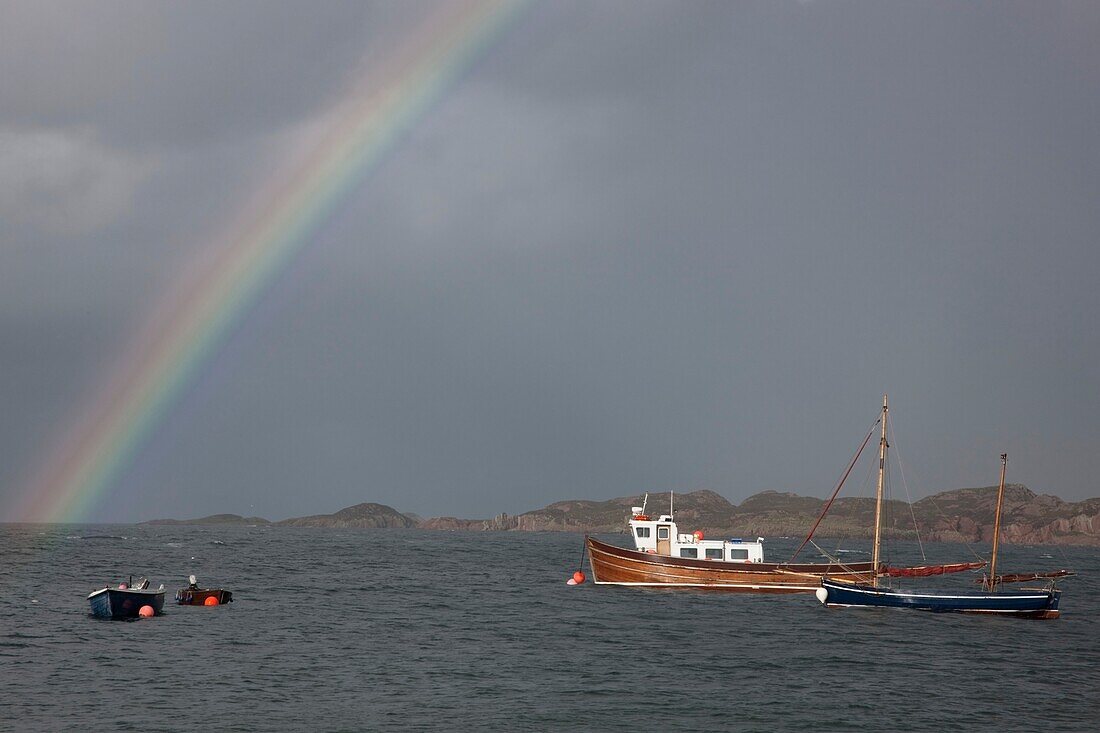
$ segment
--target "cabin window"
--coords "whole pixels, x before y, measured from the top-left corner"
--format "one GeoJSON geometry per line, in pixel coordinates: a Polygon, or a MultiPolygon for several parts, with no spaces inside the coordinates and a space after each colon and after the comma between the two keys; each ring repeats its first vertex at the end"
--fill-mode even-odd
{"type": "Polygon", "coordinates": [[[658,531],[658,539],[666,540],[669,539],[669,527],[665,526],[657,527],[658,531]]]}
{"type": "Polygon", "coordinates": [[[714,559],[721,560],[723,554],[721,548],[706,548],[705,553],[706,559],[714,559]]]}
{"type": "Polygon", "coordinates": [[[680,556],[684,558],[698,558],[697,548],[680,548],[680,556]]]}
{"type": "Polygon", "coordinates": [[[740,548],[742,549],[730,549],[730,560],[747,560],[749,556],[749,551],[746,549],[740,548]]]}
{"type": "Polygon", "coordinates": [[[650,537],[650,527],[636,527],[636,536],[639,538],[646,538],[650,537]]]}

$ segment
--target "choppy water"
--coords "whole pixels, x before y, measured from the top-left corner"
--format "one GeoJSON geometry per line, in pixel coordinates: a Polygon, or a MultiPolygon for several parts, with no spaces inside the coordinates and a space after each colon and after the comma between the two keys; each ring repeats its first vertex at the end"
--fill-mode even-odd
{"type": "MultiPolygon", "coordinates": [[[[564,585],[580,556],[580,536],[561,534],[259,528],[0,525],[0,729],[7,730],[460,730],[892,731],[1017,730],[1097,731],[1100,727],[1100,552],[1094,549],[1007,548],[1005,570],[1074,567],[1083,575],[1063,581],[1062,619],[1043,622],[881,610],[827,610],[811,596],[753,596],[564,585]],[[133,573],[168,588],[165,616],[133,622],[99,621],[88,616],[87,593],[133,573]],[[232,589],[236,602],[221,608],[176,607],[170,599],[192,571],[202,584],[232,589]]],[[[966,547],[933,545],[930,561],[969,560],[966,547]]],[[[767,542],[768,559],[786,557],[792,542],[767,542]]],[[[895,559],[914,559],[908,546],[895,559]]]]}

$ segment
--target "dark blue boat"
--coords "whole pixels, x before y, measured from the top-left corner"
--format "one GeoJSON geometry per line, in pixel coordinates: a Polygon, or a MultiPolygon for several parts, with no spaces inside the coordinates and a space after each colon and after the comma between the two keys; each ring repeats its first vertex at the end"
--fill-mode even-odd
{"type": "Polygon", "coordinates": [[[93,592],[88,597],[92,614],[100,618],[123,619],[138,617],[140,609],[144,606],[150,606],[156,616],[161,613],[163,608],[165,592],[163,585],[158,589],[149,589],[147,579],[134,588],[125,587],[115,588],[106,587],[93,592]]]}
{"type": "Polygon", "coordinates": [[[1061,592],[1052,588],[1048,590],[1023,590],[1016,592],[919,592],[839,582],[823,578],[822,587],[817,592],[818,599],[826,606],[843,607],[869,607],[898,608],[939,612],[957,612],[997,614],[1029,618],[1053,619],[1059,616],[1058,608],[1061,592]]]}
{"type": "Polygon", "coordinates": [[[883,509],[883,488],[888,444],[887,437],[888,402],[884,394],[881,418],[881,433],[872,564],[875,569],[868,582],[847,582],[823,577],[816,595],[823,605],[835,607],[859,607],[911,609],[924,611],[995,614],[1025,618],[1055,619],[1059,617],[1060,592],[1053,587],[1053,578],[1067,576],[1068,571],[999,576],[996,571],[1007,462],[1007,454],[1001,454],[1000,483],[996,501],[989,577],[981,591],[912,591],[879,586],[879,578],[887,573],[878,572],[883,509]],[[1027,589],[1011,592],[997,589],[1007,582],[1042,578],[1051,578],[1051,586],[1045,589],[1027,589]]]}

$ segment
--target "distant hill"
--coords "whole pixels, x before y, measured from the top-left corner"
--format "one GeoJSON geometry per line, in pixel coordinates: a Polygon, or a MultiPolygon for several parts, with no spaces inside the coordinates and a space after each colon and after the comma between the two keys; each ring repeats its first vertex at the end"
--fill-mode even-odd
{"type": "MultiPolygon", "coordinates": [[[[631,507],[643,504],[642,494],[603,500],[567,500],[515,516],[501,514],[488,520],[439,517],[424,519],[378,503],[361,503],[331,514],[292,518],[274,524],[281,526],[351,528],[411,528],[477,531],[499,530],[528,531],[617,532],[623,529],[631,507]]],[[[772,491],[759,492],[736,505],[711,490],[699,490],[675,495],[675,517],[682,531],[702,530],[712,534],[752,537],[801,537],[809,530],[825,503],[822,499],[772,491]]],[[[888,537],[915,539],[914,517],[923,541],[990,542],[997,486],[946,491],[920,500],[911,505],[895,500],[884,503],[884,531],[888,537]]],[[[1071,503],[1050,495],[1038,495],[1025,486],[1011,483],[1006,488],[1001,537],[1014,544],[1053,544],[1100,545],[1100,498],[1071,503]]],[[[859,497],[839,497],[817,531],[817,536],[836,538],[870,538],[873,532],[874,499],[859,497]]],[[[155,519],[145,524],[272,524],[261,518],[221,514],[194,520],[155,519]]],[[[646,510],[651,517],[669,512],[669,493],[650,493],[646,510]]]]}
{"type": "Polygon", "coordinates": [[[141,523],[149,525],[267,525],[272,523],[268,520],[260,517],[244,517],[234,514],[214,514],[206,517],[186,520],[168,519],[155,519],[141,523]]]}
{"type": "Polygon", "coordinates": [[[418,526],[418,521],[401,513],[389,506],[375,503],[361,503],[327,515],[316,515],[289,519],[276,523],[282,526],[307,527],[355,528],[410,528],[418,526]]]}

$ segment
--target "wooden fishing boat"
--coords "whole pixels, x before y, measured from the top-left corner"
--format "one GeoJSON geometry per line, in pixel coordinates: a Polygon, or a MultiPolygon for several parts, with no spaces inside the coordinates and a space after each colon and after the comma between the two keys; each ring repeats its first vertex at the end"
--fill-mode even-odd
{"type": "MultiPolygon", "coordinates": [[[[784,593],[815,592],[820,586],[821,577],[827,573],[838,578],[867,579],[874,576],[872,563],[794,563],[769,563],[764,561],[763,538],[748,540],[739,538],[706,540],[701,531],[681,534],[674,519],[672,494],[668,514],[652,518],[646,514],[647,494],[642,506],[633,508],[627,522],[636,548],[630,549],[609,544],[589,536],[585,536],[585,550],[588,554],[594,583],[604,585],[670,588],[688,588],[757,593],[784,593]]],[[[888,568],[880,568],[880,572],[889,572],[888,568]]]]}
{"type": "MultiPolygon", "coordinates": [[[[1061,592],[1054,588],[1054,579],[1068,575],[1070,571],[1062,570],[1046,573],[1029,573],[998,577],[996,571],[1000,525],[1004,494],[1007,454],[1002,454],[1000,482],[997,498],[989,576],[982,591],[914,591],[879,586],[879,574],[875,574],[869,582],[829,576],[823,578],[816,594],[821,603],[830,607],[864,607],[897,608],[941,612],[995,614],[1025,618],[1048,619],[1058,618],[1061,592]],[[1007,592],[997,588],[1005,582],[1036,580],[1042,578],[1050,579],[1049,587],[1007,592]]],[[[884,395],[882,418],[882,436],[880,446],[880,462],[876,501],[876,519],[873,554],[873,561],[877,561],[880,550],[883,489],[883,475],[888,445],[886,435],[887,400],[884,395]]]]}
{"type": "Polygon", "coordinates": [[[984,562],[901,568],[889,567],[881,563],[877,551],[870,562],[797,563],[796,558],[812,537],[874,433],[872,426],[817,520],[799,547],[787,562],[769,563],[764,560],[763,539],[706,540],[701,531],[681,535],[674,520],[672,495],[668,514],[653,519],[645,513],[648,494],[641,507],[633,507],[627,523],[636,548],[628,549],[585,536],[585,550],[588,556],[595,584],[671,588],[695,588],[758,593],[813,593],[820,589],[823,576],[851,582],[868,582],[879,576],[944,574],[983,567],[984,562]]]}
{"type": "Polygon", "coordinates": [[[202,589],[198,587],[195,575],[190,575],[189,580],[189,587],[176,590],[175,599],[178,605],[196,605],[200,606],[211,605],[221,605],[233,601],[232,592],[222,589],[202,589]]]}
{"type": "Polygon", "coordinates": [[[92,592],[88,597],[92,614],[97,617],[104,618],[119,619],[138,618],[141,607],[150,606],[155,614],[160,614],[163,608],[165,592],[163,584],[155,590],[148,587],[150,581],[143,579],[136,586],[121,582],[117,588],[106,587],[92,592]]]}
{"type": "MultiPolygon", "coordinates": [[[[678,541],[668,546],[679,556],[659,553],[655,548],[632,550],[608,544],[586,535],[585,541],[595,584],[647,587],[706,589],[760,593],[783,593],[814,592],[820,587],[821,577],[827,573],[834,577],[868,578],[871,574],[872,564],[867,562],[850,564],[780,563],[763,563],[761,542],[737,540],[694,540],[694,535],[681,535],[678,541]],[[740,557],[742,553],[749,553],[749,558],[740,557]]],[[[669,516],[663,516],[656,522],[630,521],[635,530],[648,524],[668,528],[670,537],[676,535],[676,526],[669,516]]]]}

